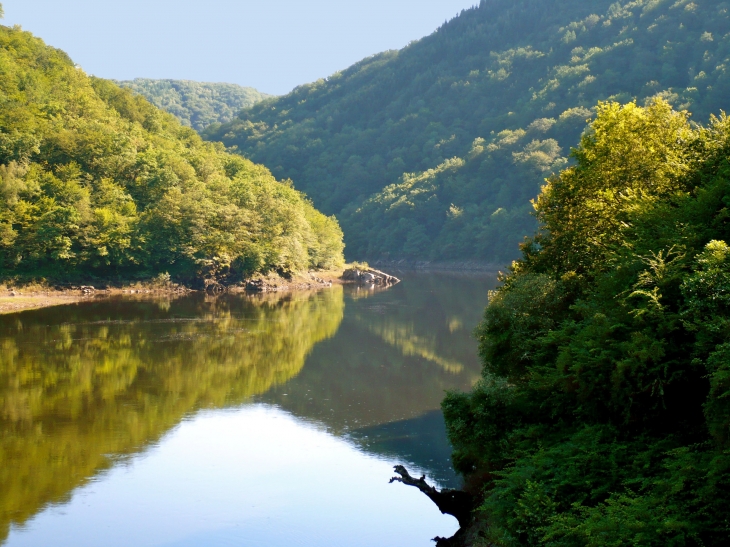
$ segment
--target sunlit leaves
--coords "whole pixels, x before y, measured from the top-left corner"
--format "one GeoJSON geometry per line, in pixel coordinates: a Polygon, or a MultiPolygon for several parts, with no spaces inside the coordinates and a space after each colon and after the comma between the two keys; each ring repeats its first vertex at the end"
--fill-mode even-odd
{"type": "Polygon", "coordinates": [[[549,180],[535,205],[544,230],[524,246],[524,255],[491,298],[478,334],[485,381],[470,394],[451,394],[443,404],[459,469],[485,486],[482,519],[488,540],[495,545],[608,546],[629,544],[652,545],[723,545],[728,534],[726,517],[730,432],[730,259],[728,231],[730,124],[725,117],[712,119],[708,128],[693,127],[666,103],[657,101],[647,107],[601,103],[597,116],[574,153],[576,164],[549,180]]]}
{"type": "Polygon", "coordinates": [[[165,271],[184,278],[223,274],[237,279],[256,271],[276,269],[285,272],[338,265],[342,260],[342,235],[337,222],[318,213],[300,193],[274,179],[266,168],[225,153],[222,146],[203,142],[193,130],[181,126],[173,117],[158,110],[141,97],[101,79],[90,78],[72,64],[67,56],[21,30],[2,27],[0,31],[0,67],[5,75],[0,81],[0,196],[0,274],[44,275],[48,277],[149,275],[165,271]],[[210,264],[220,264],[211,271],[210,264]]]}

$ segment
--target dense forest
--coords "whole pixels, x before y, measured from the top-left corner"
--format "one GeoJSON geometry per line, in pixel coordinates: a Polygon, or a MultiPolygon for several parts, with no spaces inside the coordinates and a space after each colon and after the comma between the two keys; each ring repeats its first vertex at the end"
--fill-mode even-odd
{"type": "Polygon", "coordinates": [[[231,121],[240,110],[251,106],[271,96],[249,87],[243,87],[235,84],[219,83],[205,83],[183,80],[137,78],[130,81],[114,81],[121,87],[130,89],[143,96],[154,105],[172,114],[180,120],[183,125],[201,131],[214,123],[223,123],[231,121]]]}
{"type": "Polygon", "coordinates": [[[691,124],[686,113],[673,111],[667,102],[658,100],[643,108],[634,104],[600,103],[595,120],[573,153],[574,165],[551,177],[535,203],[541,229],[522,246],[522,255],[492,294],[478,332],[483,377],[470,394],[450,393],[443,404],[457,469],[466,475],[471,489],[482,496],[476,523],[481,535],[474,545],[525,546],[726,546],[730,500],[730,159],[730,120],[723,115],[704,127],[691,124]]]}
{"type": "Polygon", "coordinates": [[[706,121],[709,114],[728,107],[730,94],[730,2],[715,0],[561,0],[482,0],[479,6],[463,12],[429,36],[401,50],[376,55],[330,77],[295,89],[290,95],[258,103],[227,124],[210,126],[205,137],[234,146],[245,156],[268,165],[276,176],[289,178],[328,214],[336,214],[344,229],[349,258],[413,258],[436,259],[474,258],[501,263],[517,255],[519,242],[536,227],[529,201],[538,194],[544,178],[568,165],[570,148],[576,144],[599,99],[642,104],[656,95],[706,121]]]}
{"type": "Polygon", "coordinates": [[[144,98],[109,81],[89,77],[64,54],[18,28],[0,27],[0,276],[88,277],[144,277],[166,273],[183,278],[217,277],[240,278],[253,272],[275,270],[284,273],[306,269],[331,267],[342,261],[342,233],[335,219],[321,214],[288,181],[278,182],[265,167],[224,151],[223,145],[204,142],[194,130],[182,126],[173,116],[157,109],[144,98]]]}

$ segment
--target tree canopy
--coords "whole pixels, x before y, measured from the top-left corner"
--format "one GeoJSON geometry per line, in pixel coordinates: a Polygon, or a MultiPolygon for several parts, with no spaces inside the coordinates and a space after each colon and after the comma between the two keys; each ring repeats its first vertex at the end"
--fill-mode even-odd
{"type": "Polygon", "coordinates": [[[156,106],[174,115],[185,126],[201,131],[214,123],[223,123],[231,121],[240,110],[251,106],[271,96],[248,87],[225,83],[205,83],[182,80],[136,78],[130,81],[114,81],[121,87],[130,89],[143,96],[156,106]]]}
{"type": "Polygon", "coordinates": [[[595,120],[573,153],[574,165],[551,177],[534,204],[541,229],[522,246],[522,255],[493,294],[477,332],[483,366],[482,378],[470,394],[449,393],[443,405],[457,466],[483,501],[476,515],[488,545],[514,546],[725,545],[728,535],[727,508],[730,504],[730,200],[730,121],[724,114],[705,127],[690,124],[686,113],[674,111],[666,101],[658,100],[644,108],[634,104],[600,103],[595,120]]]}
{"type": "Polygon", "coordinates": [[[371,57],[327,78],[298,88],[284,97],[269,99],[244,111],[234,121],[207,129],[206,137],[236,147],[245,156],[268,165],[277,176],[291,178],[325,213],[336,214],[344,229],[348,255],[353,258],[481,259],[501,263],[515,258],[520,240],[535,229],[529,201],[537,195],[544,178],[561,170],[599,100],[636,101],[641,105],[657,95],[700,120],[727,107],[730,90],[730,35],[728,31],[730,4],[722,0],[559,0],[483,0],[476,8],[466,10],[431,35],[404,48],[371,57]]]}
{"type": "Polygon", "coordinates": [[[278,182],[265,167],[226,152],[220,144],[205,143],[192,129],[186,127],[139,96],[108,81],[87,76],[67,55],[18,28],[0,27],[0,197],[0,275],[40,275],[54,278],[80,276],[145,276],[163,272],[186,277],[206,275],[240,277],[257,271],[278,270],[283,272],[334,266],[342,261],[342,233],[335,219],[321,214],[288,181],[278,182]]]}

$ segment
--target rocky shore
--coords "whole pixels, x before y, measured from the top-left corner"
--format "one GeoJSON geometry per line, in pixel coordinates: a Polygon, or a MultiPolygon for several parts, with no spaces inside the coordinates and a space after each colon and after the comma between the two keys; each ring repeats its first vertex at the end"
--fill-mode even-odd
{"type": "Polygon", "coordinates": [[[383,287],[394,285],[400,282],[400,279],[378,270],[373,269],[368,267],[364,268],[354,267],[345,270],[341,276],[341,280],[347,283],[355,283],[365,285],[371,285],[383,287]]]}
{"type": "Polygon", "coordinates": [[[184,294],[191,290],[181,285],[171,284],[167,286],[159,286],[152,282],[123,285],[118,287],[111,287],[105,284],[91,285],[64,285],[24,284],[9,286],[0,286],[0,314],[5,314],[28,310],[76,303],[93,299],[118,295],[146,295],[151,296],[169,294],[184,294]]]}

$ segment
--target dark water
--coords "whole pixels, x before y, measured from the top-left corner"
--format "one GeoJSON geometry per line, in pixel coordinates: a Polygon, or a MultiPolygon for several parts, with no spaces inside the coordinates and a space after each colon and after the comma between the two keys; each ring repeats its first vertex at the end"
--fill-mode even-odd
{"type": "Polygon", "coordinates": [[[449,463],[449,448],[439,407],[445,389],[468,389],[480,374],[473,331],[496,279],[493,275],[409,274],[400,285],[383,292],[338,287],[312,294],[207,297],[198,295],[159,300],[103,300],[0,317],[0,546],[310,546],[331,545],[428,546],[430,537],[453,534],[457,525],[414,489],[388,483],[394,463],[404,463],[445,487],[459,484],[449,463]]]}

